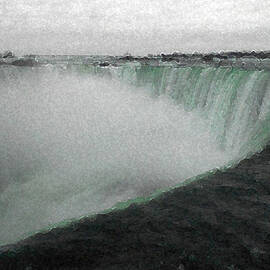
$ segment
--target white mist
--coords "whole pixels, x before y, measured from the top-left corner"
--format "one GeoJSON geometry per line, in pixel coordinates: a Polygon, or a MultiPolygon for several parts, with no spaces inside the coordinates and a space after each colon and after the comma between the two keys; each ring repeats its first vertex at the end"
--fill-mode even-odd
{"type": "Polygon", "coordinates": [[[159,188],[164,188],[179,183],[185,179],[226,163],[230,159],[225,153],[221,152],[208,130],[208,123],[193,113],[185,112],[181,107],[174,105],[172,101],[164,97],[153,99],[142,89],[137,89],[115,81],[43,69],[11,69],[0,71],[1,80],[0,91],[0,124],[1,128],[0,141],[0,164],[1,168],[0,181],[0,244],[15,241],[24,235],[65,219],[77,217],[100,211],[110,207],[120,201],[147,195],[159,188]]]}

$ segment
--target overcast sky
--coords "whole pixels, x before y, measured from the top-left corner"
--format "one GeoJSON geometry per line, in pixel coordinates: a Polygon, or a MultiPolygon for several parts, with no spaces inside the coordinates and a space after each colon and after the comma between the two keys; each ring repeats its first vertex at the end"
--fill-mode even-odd
{"type": "Polygon", "coordinates": [[[270,49],[270,0],[71,0],[0,0],[0,50],[10,49],[19,54],[33,53],[48,54],[121,54],[128,52],[138,55],[144,55],[150,53],[171,52],[175,51],[192,52],[196,51],[203,52],[227,50],[265,50],[270,49]]]}

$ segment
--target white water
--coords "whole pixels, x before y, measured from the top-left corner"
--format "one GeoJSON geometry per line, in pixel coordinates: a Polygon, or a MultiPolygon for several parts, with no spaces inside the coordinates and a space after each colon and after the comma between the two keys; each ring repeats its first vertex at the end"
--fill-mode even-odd
{"type": "Polygon", "coordinates": [[[1,128],[0,141],[0,164],[1,168],[0,183],[0,245],[14,241],[29,233],[65,219],[77,217],[106,209],[123,200],[148,195],[157,189],[167,187],[179,183],[187,178],[216,167],[224,165],[232,157],[219,150],[214,138],[210,134],[209,129],[210,123],[196,115],[196,111],[186,112],[179,106],[174,105],[172,101],[163,96],[153,99],[140,88],[134,88],[118,82],[57,72],[53,70],[21,70],[13,69],[1,72],[2,79],[0,87],[0,124],[1,128]]]}

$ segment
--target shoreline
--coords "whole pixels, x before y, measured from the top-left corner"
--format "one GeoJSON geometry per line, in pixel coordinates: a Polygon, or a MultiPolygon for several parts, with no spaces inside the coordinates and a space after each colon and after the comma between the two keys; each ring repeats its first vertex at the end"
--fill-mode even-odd
{"type": "Polygon", "coordinates": [[[177,53],[142,56],[136,56],[126,55],[126,56],[92,55],[26,55],[19,57],[14,56],[5,58],[0,58],[0,65],[27,66],[29,67],[40,66],[48,64],[66,64],[70,65],[75,64],[91,65],[103,67],[118,66],[129,63],[139,63],[142,65],[162,66],[170,65],[174,67],[202,66],[229,67],[234,67],[249,70],[270,70],[270,51],[260,52],[231,52],[211,53],[203,54],[197,53],[189,54],[177,53]]]}

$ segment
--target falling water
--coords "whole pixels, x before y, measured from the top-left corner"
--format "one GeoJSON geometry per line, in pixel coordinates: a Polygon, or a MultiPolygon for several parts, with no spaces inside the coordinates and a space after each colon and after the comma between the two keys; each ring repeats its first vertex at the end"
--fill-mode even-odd
{"type": "Polygon", "coordinates": [[[141,196],[146,196],[157,190],[178,184],[188,178],[225,165],[232,160],[246,155],[250,152],[258,151],[269,140],[269,114],[270,108],[269,71],[247,71],[228,68],[204,68],[200,67],[184,68],[136,66],[127,65],[122,67],[107,69],[88,68],[87,72],[62,71],[51,67],[33,68],[4,67],[0,69],[0,122],[2,130],[0,137],[0,192],[0,244],[11,242],[30,233],[63,220],[98,212],[111,207],[118,202],[141,196]]]}

